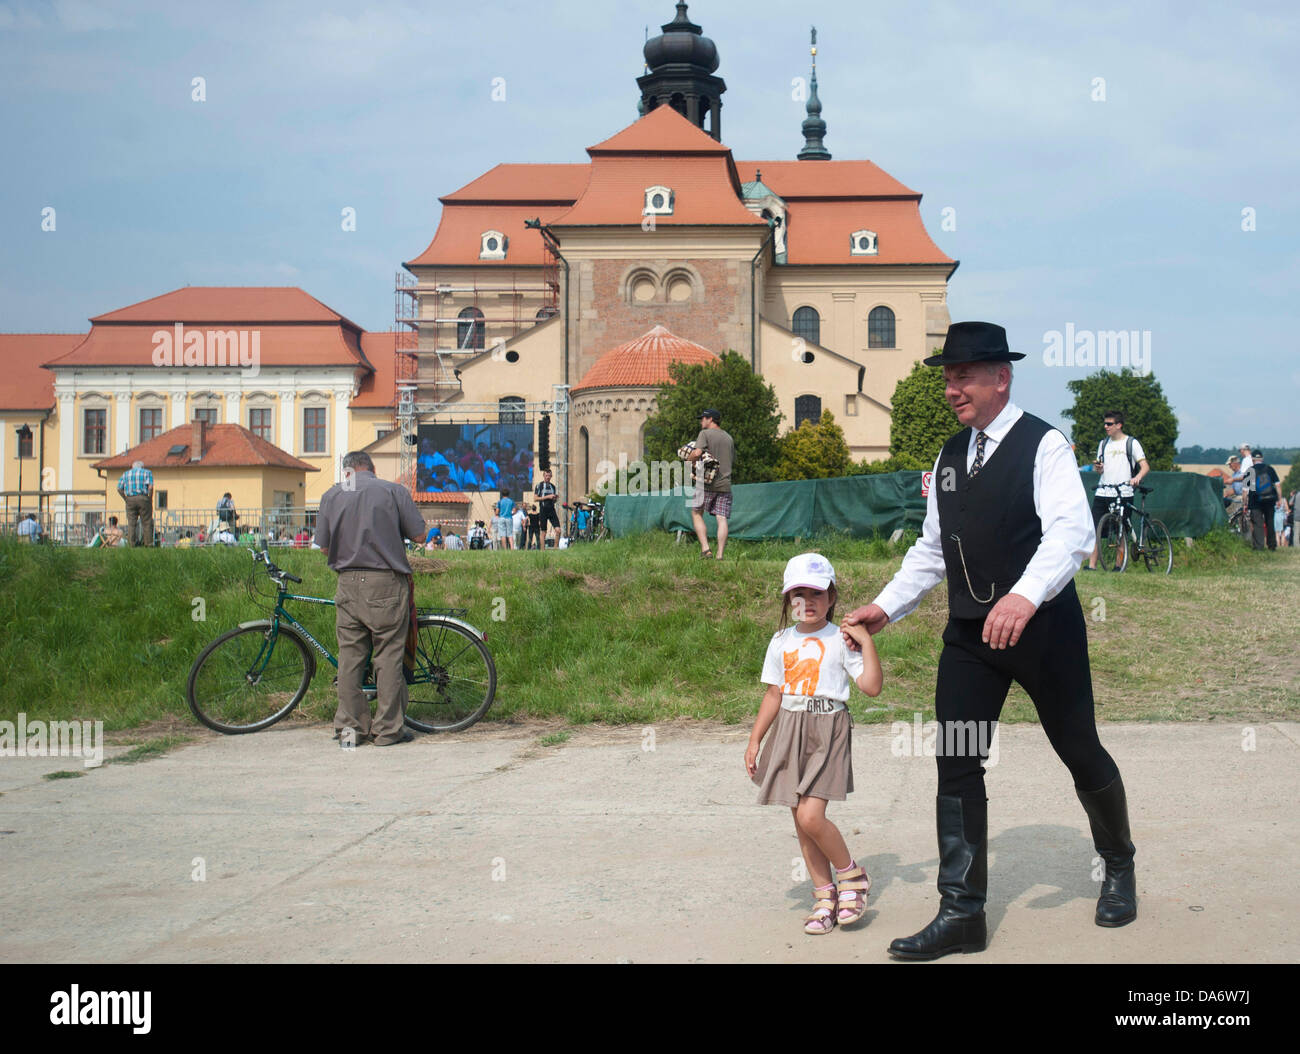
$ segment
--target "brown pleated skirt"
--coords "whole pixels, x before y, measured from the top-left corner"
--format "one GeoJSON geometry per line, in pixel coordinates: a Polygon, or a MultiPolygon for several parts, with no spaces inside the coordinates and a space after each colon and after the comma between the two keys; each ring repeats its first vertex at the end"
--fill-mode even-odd
{"type": "Polygon", "coordinates": [[[753,780],[760,788],[759,803],[797,806],[800,797],[805,796],[841,801],[853,790],[851,759],[851,718],[847,710],[828,715],[781,709],[768,734],[753,780]]]}

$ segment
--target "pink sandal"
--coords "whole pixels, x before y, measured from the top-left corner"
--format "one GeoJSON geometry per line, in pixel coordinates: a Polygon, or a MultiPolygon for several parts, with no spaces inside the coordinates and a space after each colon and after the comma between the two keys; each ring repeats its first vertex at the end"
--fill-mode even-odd
{"type": "Polygon", "coordinates": [[[835,909],[837,900],[836,889],[833,885],[825,889],[814,888],[815,907],[811,914],[805,919],[804,932],[811,935],[823,935],[832,931],[837,923],[835,909]]]}
{"type": "Polygon", "coordinates": [[[867,897],[871,884],[870,878],[861,867],[856,866],[847,872],[837,872],[839,885],[837,922],[842,926],[858,922],[867,912],[867,897]]]}

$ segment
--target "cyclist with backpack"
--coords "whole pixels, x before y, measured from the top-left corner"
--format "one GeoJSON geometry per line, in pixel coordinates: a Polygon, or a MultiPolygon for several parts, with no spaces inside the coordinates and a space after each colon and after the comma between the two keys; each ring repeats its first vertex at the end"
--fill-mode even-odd
{"type": "MultiPolygon", "coordinates": [[[[1106,411],[1103,421],[1106,437],[1099,446],[1094,463],[1101,476],[1093,498],[1092,511],[1095,529],[1111,504],[1118,496],[1125,506],[1131,506],[1135,486],[1139,485],[1150,469],[1140,442],[1123,432],[1124,416],[1120,411],[1106,411]]],[[[1095,544],[1086,570],[1096,570],[1099,555],[1098,548],[1095,544]]]]}

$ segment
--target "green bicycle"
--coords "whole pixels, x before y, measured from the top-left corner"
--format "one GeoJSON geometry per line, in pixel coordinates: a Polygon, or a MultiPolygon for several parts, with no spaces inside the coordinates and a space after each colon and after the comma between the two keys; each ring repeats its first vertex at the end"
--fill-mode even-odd
{"type": "MultiPolygon", "coordinates": [[[[251,595],[271,599],[259,590],[259,563],[276,586],[272,618],[245,622],[208,644],[194,662],[187,681],[187,704],[201,723],[224,734],[243,734],[267,729],[289,714],[303,699],[317,670],[314,648],[336,668],[338,659],[283,607],[286,601],[333,606],[333,599],[288,593],[287,583],[303,581],[272,563],[266,550],[252,551],[255,564],[249,585],[251,595]]],[[[408,706],[404,723],[423,732],[450,732],[470,727],[488,711],[495,696],[496,670],[484,633],[462,619],[464,609],[443,609],[417,612],[417,643],[413,675],[408,675],[408,706]]],[[[362,689],[369,699],[376,695],[375,679],[368,663],[362,689]]]]}
{"type": "Polygon", "coordinates": [[[1117,497],[1097,526],[1097,539],[1100,566],[1105,570],[1123,572],[1131,562],[1141,559],[1149,572],[1172,573],[1173,548],[1169,533],[1161,521],[1150,516],[1145,510],[1145,496],[1153,489],[1139,485],[1136,489],[1142,496],[1137,506],[1127,504],[1117,497]]]}

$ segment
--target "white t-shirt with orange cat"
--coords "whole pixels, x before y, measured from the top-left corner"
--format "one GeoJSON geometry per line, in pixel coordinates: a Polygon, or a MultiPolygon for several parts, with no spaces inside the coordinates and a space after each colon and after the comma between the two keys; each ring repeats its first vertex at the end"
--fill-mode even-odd
{"type": "Polygon", "coordinates": [[[862,653],[846,648],[837,625],[829,623],[812,634],[800,632],[796,626],[791,626],[774,636],[767,650],[761,677],[762,683],[781,687],[783,709],[819,713],[833,713],[845,709],[854,683],[864,670],[862,653]]]}

